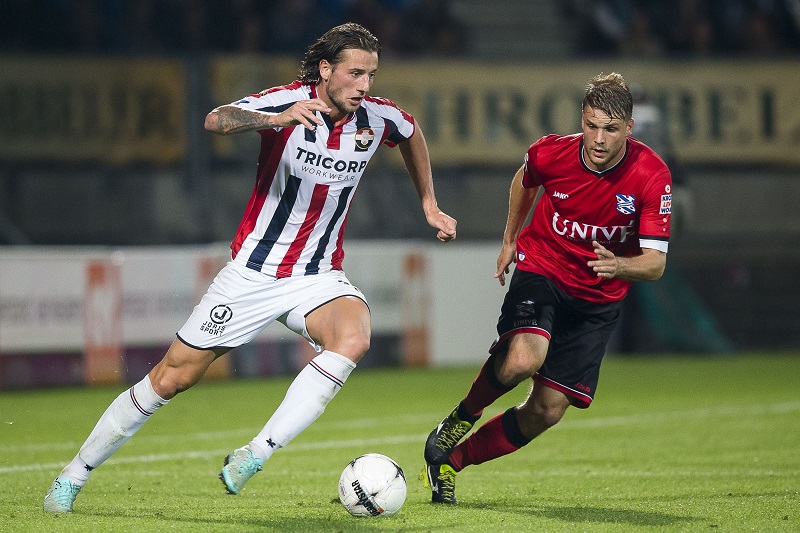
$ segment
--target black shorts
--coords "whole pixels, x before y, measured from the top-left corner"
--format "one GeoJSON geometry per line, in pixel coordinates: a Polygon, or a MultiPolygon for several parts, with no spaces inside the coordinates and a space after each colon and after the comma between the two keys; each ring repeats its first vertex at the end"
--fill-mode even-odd
{"type": "Polygon", "coordinates": [[[492,354],[505,351],[510,338],[519,333],[532,333],[542,335],[551,342],[543,365],[533,377],[535,381],[566,394],[576,407],[586,408],[591,404],[598,381],[600,365],[612,332],[619,317],[621,302],[598,304],[567,295],[545,276],[521,270],[515,269],[501,309],[501,313],[497,326],[498,337],[489,350],[492,354]]]}

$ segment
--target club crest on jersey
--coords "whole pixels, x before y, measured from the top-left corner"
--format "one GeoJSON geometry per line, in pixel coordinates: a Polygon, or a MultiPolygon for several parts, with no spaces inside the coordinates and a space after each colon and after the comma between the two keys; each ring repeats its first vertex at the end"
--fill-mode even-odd
{"type": "Polygon", "coordinates": [[[370,127],[365,127],[358,130],[355,134],[355,139],[356,149],[359,151],[364,151],[368,149],[371,145],[373,141],[375,136],[373,131],[370,127]]]}
{"type": "Polygon", "coordinates": [[[621,213],[626,215],[630,215],[635,213],[636,211],[634,203],[635,199],[633,195],[620,194],[616,194],[616,210],[621,213]]]}

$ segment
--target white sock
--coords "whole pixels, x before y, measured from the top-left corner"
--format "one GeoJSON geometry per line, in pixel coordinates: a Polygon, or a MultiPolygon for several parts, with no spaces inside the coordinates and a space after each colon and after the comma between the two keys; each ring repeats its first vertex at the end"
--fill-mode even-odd
{"type": "Polygon", "coordinates": [[[326,350],[318,355],[299,373],[290,386],[282,402],[260,433],[251,441],[250,446],[253,452],[263,460],[267,460],[275,450],[286,445],[296,436],[305,429],[324,412],[326,406],[341,388],[356,364],[342,355],[326,350]]]}
{"type": "Polygon", "coordinates": [[[134,435],[157,409],[168,402],[157,395],[153,389],[149,375],[132,387],[119,395],[105,411],[73,460],[65,467],[60,476],[69,478],[81,486],[88,480],[90,471],[99,466],[118,450],[130,437],[134,435]]]}

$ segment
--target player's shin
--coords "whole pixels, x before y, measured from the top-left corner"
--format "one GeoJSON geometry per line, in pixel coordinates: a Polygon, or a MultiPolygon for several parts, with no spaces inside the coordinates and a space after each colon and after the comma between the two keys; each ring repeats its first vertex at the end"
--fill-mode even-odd
{"type": "Polygon", "coordinates": [[[513,452],[528,444],[531,440],[523,435],[516,418],[515,408],[511,408],[501,414],[496,416],[488,421],[454,449],[447,461],[457,472],[470,465],[480,464],[513,452]]]}
{"type": "Polygon", "coordinates": [[[118,396],[105,411],[73,460],[62,472],[60,477],[66,477],[81,485],[85,484],[91,470],[99,466],[115,453],[128,439],[136,433],[156,410],[168,402],[156,394],[147,375],[142,380],[118,396]]]}
{"type": "Polygon", "coordinates": [[[492,404],[494,401],[514,388],[515,387],[509,387],[501,383],[496,375],[495,368],[496,354],[491,354],[476,377],[467,394],[459,407],[459,414],[462,420],[468,420],[472,422],[478,419],[482,413],[484,408],[492,404]]]}
{"type": "Polygon", "coordinates": [[[275,450],[287,444],[321,415],[328,404],[341,388],[356,365],[351,361],[342,355],[326,350],[314,358],[298,375],[288,389],[283,401],[262,430],[253,440],[250,447],[257,456],[264,460],[268,459],[275,450]]]}

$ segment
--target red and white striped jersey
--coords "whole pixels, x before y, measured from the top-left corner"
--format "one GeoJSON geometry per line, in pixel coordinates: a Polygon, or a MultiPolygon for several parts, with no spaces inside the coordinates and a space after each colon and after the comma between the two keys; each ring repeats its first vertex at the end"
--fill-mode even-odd
{"type": "MultiPolygon", "coordinates": [[[[231,247],[234,261],[261,272],[278,277],[303,276],[341,269],[344,256],[342,245],[348,210],[367,163],[381,144],[392,146],[411,137],[415,130],[414,118],[387,99],[367,96],[358,109],[340,125],[334,125],[326,114],[319,114],[325,123],[312,131],[303,126],[260,130],[261,144],[255,187],[231,247]]],[[[277,87],[232,103],[243,108],[277,113],[289,109],[296,101],[317,98],[315,87],[296,81],[289,85],[277,87]]]]}
{"type": "Polygon", "coordinates": [[[670,233],[672,188],[670,171],[658,155],[643,143],[631,137],[627,139],[625,156],[613,167],[601,172],[591,170],[583,161],[582,134],[565,136],[547,135],[532,145],[526,155],[522,183],[524,187],[542,186],[543,192],[534,210],[530,224],[523,229],[517,241],[517,268],[546,275],[568,295],[599,303],[618,301],[625,298],[631,282],[620,278],[607,279],[599,278],[586,262],[596,259],[592,244],[595,240],[617,255],[625,257],[639,255],[642,248],[651,248],[667,253],[670,233]]]}

